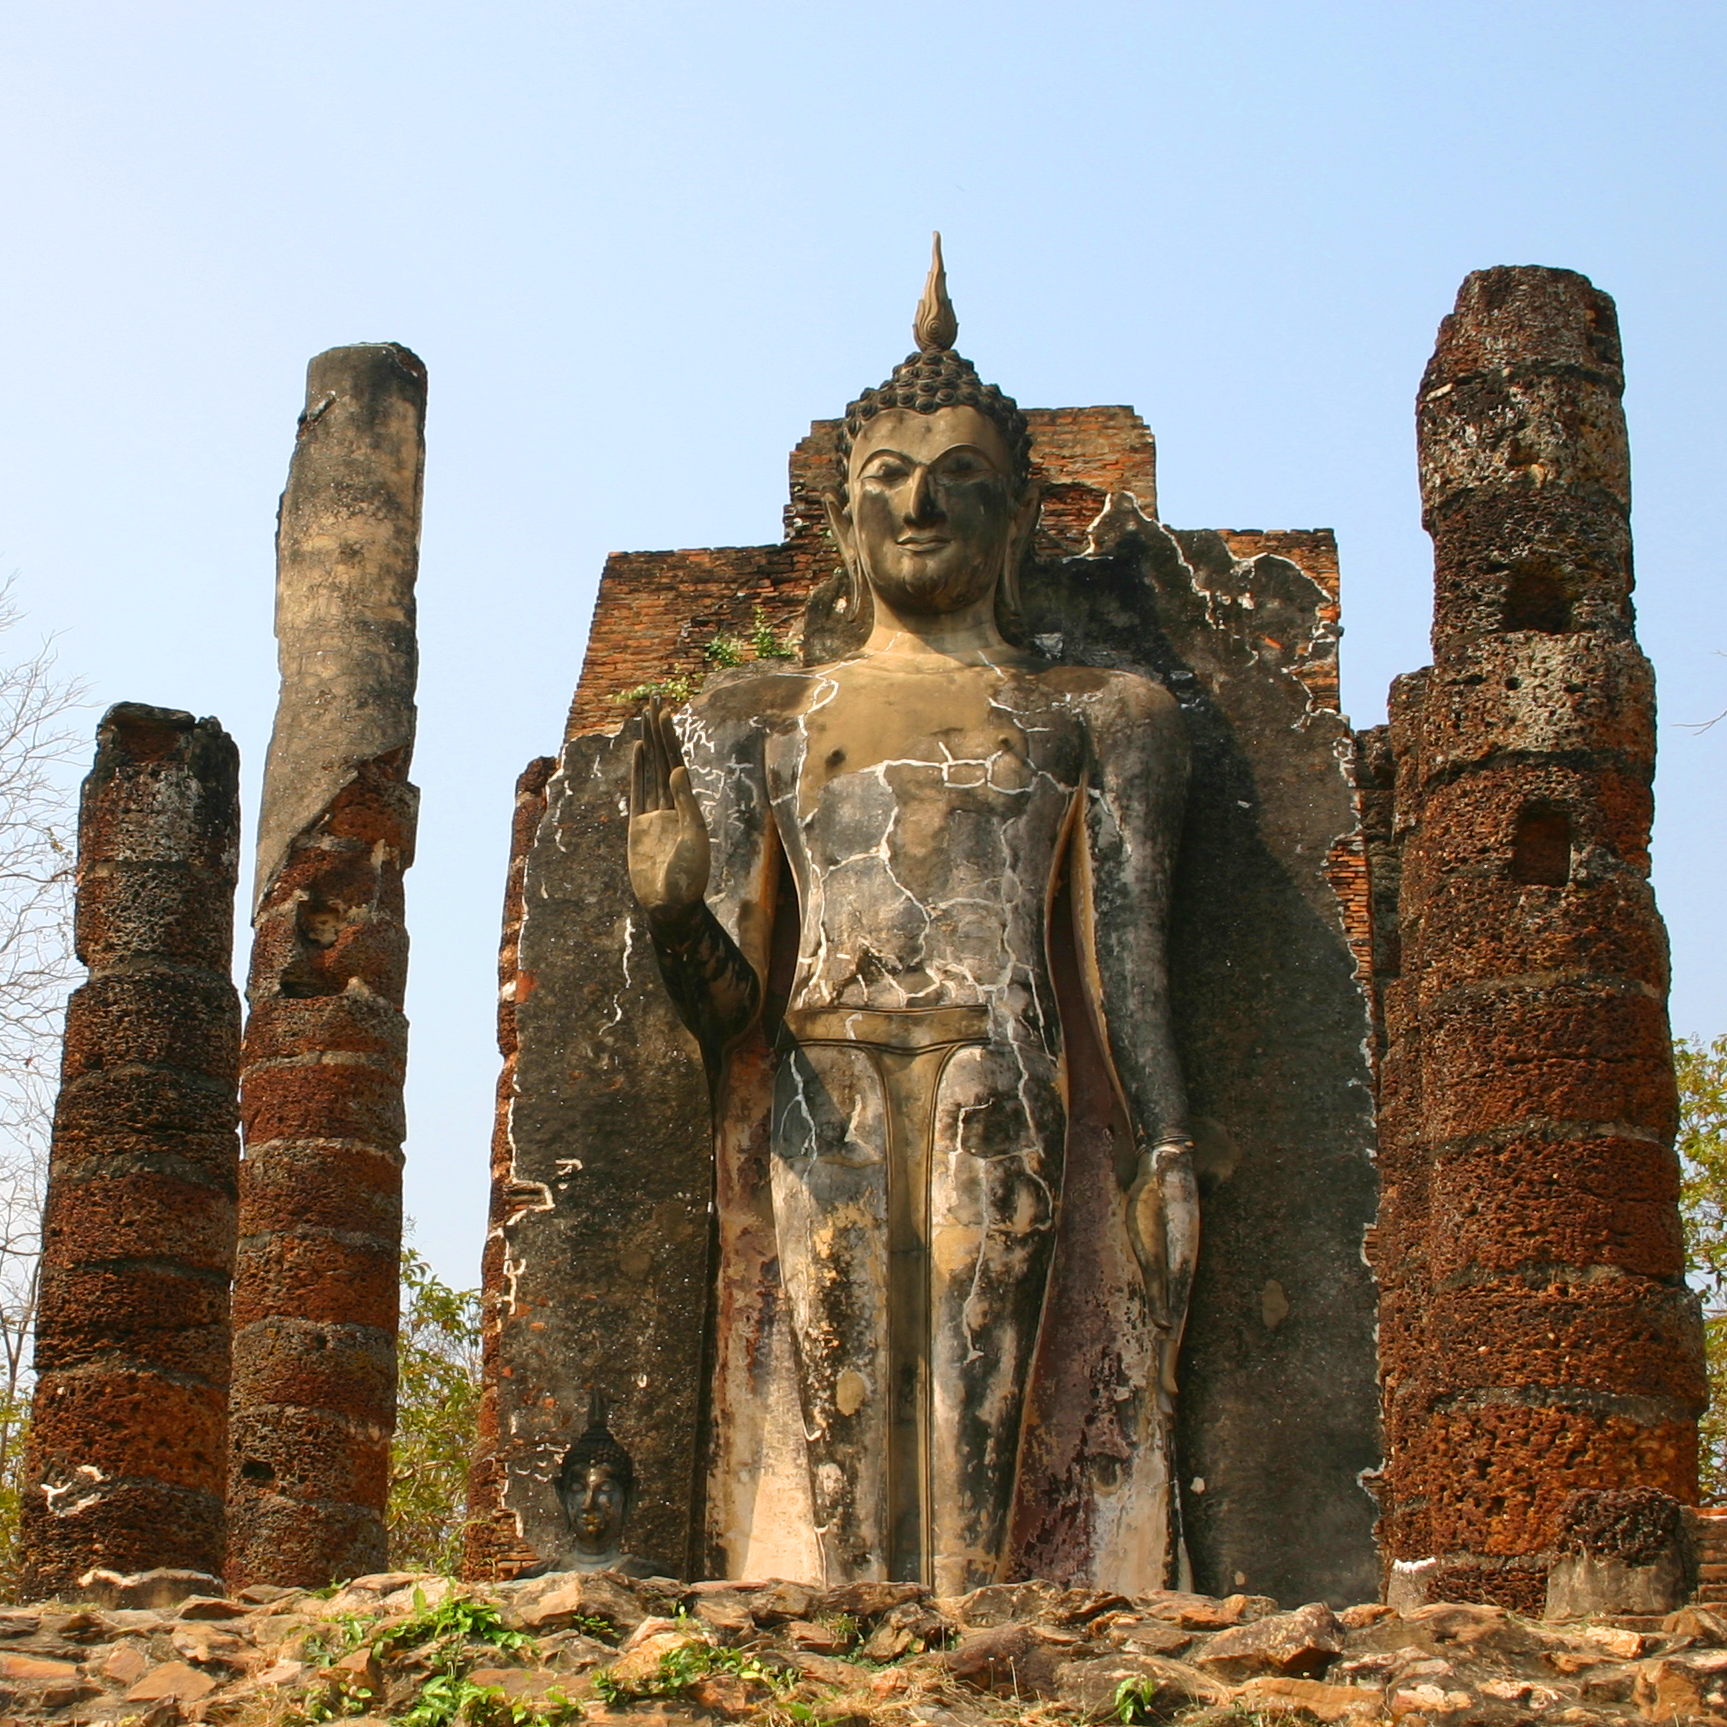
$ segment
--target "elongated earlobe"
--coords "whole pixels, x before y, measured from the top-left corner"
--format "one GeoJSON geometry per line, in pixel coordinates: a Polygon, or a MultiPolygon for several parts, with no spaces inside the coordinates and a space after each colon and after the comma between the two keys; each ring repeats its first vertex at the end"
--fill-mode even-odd
{"type": "Polygon", "coordinates": [[[846,592],[835,607],[848,620],[858,617],[862,605],[863,585],[849,511],[843,506],[837,492],[829,490],[822,493],[822,501],[830,533],[839,552],[846,581],[846,592]]]}

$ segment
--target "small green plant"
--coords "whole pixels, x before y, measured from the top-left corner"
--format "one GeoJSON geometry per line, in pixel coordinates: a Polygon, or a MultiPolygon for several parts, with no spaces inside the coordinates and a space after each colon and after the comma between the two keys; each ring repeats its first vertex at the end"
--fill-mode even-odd
{"type": "Polygon", "coordinates": [[[856,1646],[862,1636],[862,1628],[857,1616],[850,1614],[841,1613],[822,1617],[818,1622],[843,1648],[850,1649],[856,1646]]]}
{"type": "Polygon", "coordinates": [[[458,1650],[467,1643],[480,1642],[505,1651],[521,1649],[533,1641],[526,1633],[506,1627],[496,1606],[463,1595],[451,1595],[433,1607],[427,1605],[422,1591],[415,1589],[414,1612],[408,1619],[383,1629],[373,1641],[373,1648],[381,1655],[432,1644],[441,1649],[458,1650]]]}
{"type": "Polygon", "coordinates": [[[538,1704],[512,1700],[500,1687],[479,1685],[467,1676],[438,1674],[424,1682],[410,1708],[392,1717],[392,1727],[450,1727],[458,1721],[468,1727],[565,1727],[582,1719],[584,1712],[581,1705],[555,1689],[538,1704]]]}
{"type": "Polygon", "coordinates": [[[1156,1681],[1144,1676],[1130,1676],[1118,1685],[1113,1696],[1113,1712],[1116,1720],[1130,1727],[1153,1721],[1152,1706],[1157,1689],[1156,1681]]]}
{"type": "Polygon", "coordinates": [[[744,663],[745,655],[745,644],[739,638],[723,634],[717,634],[704,645],[702,652],[709,664],[717,668],[735,667],[744,663]]]}
{"type": "Polygon", "coordinates": [[[487,1715],[505,1695],[496,1688],[478,1686],[464,1676],[436,1672],[421,1687],[411,1707],[393,1718],[398,1727],[445,1727],[458,1719],[472,1720],[487,1715]]]}
{"type": "Polygon", "coordinates": [[[663,701],[674,705],[689,701],[700,686],[701,679],[680,674],[641,683],[614,694],[610,699],[619,703],[642,704],[657,696],[663,701]]]}
{"type": "Polygon", "coordinates": [[[748,640],[756,658],[766,660],[788,660],[796,657],[797,649],[790,639],[776,631],[762,606],[757,604],[754,609],[748,640]]]}
{"type": "Polygon", "coordinates": [[[290,1720],[298,1727],[321,1727],[321,1724],[369,1714],[377,1701],[374,1686],[364,1673],[332,1672],[326,1670],[308,1692],[297,1708],[290,1713],[290,1720]]]}
{"type": "Polygon", "coordinates": [[[615,1642],[619,1635],[618,1629],[610,1620],[598,1615],[577,1614],[570,1622],[570,1628],[582,1634],[603,1642],[615,1642]]]}
{"type": "Polygon", "coordinates": [[[622,1683],[606,1671],[595,1676],[594,1691],[608,1704],[618,1704],[651,1697],[674,1697],[705,1678],[716,1675],[727,1675],[762,1685],[775,1693],[787,1688],[787,1678],[782,1672],[765,1664],[754,1651],[718,1647],[693,1639],[661,1654],[656,1671],[638,1683],[622,1683]]]}
{"type": "Polygon", "coordinates": [[[319,1667],[326,1667],[354,1649],[366,1640],[369,1623],[361,1614],[350,1612],[337,1615],[321,1630],[308,1634],[302,1645],[302,1658],[319,1667]]]}

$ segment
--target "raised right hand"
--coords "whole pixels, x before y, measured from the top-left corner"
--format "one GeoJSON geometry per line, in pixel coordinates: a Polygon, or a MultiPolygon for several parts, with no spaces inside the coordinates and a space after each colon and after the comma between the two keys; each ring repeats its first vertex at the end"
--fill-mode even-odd
{"type": "Polygon", "coordinates": [[[643,909],[657,922],[673,922],[702,903],[710,875],[710,845],[705,823],[693,791],[672,720],[655,696],[641,720],[641,736],[633,748],[627,859],[632,890],[643,909]]]}

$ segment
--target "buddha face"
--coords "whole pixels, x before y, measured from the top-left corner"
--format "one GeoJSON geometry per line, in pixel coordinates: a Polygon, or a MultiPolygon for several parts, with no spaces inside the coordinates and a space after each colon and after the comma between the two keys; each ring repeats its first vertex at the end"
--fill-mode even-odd
{"type": "Polygon", "coordinates": [[[862,571],[874,593],[896,612],[909,615],[959,612],[990,596],[1000,581],[1010,553],[1035,511],[1035,500],[1015,494],[1011,450],[993,422],[976,408],[955,405],[926,415],[907,409],[890,409],[871,420],[852,449],[848,471],[848,507],[831,511],[832,528],[851,562],[862,571]]]}
{"type": "Polygon", "coordinates": [[[565,1495],[565,1515],[578,1550],[598,1555],[610,1553],[618,1547],[629,1507],[629,1489],[615,1465],[603,1459],[597,1459],[575,1477],[565,1495]]]}

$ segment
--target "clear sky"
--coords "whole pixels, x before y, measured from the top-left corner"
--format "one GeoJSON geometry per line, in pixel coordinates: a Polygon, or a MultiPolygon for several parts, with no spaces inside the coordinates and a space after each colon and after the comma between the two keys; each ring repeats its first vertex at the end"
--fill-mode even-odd
{"type": "Polygon", "coordinates": [[[93,693],[215,713],[240,740],[252,819],[275,691],[271,535],[309,355],[342,342],[397,339],[424,357],[432,378],[421,606],[420,860],[409,880],[412,938],[409,1202],[421,1245],[450,1279],[473,1282],[483,1228],[498,914],[514,775],[557,743],[606,551],[776,539],[790,444],[903,356],[932,226],[943,228],[963,351],[1027,406],[1132,402],[1159,435],[1162,515],[1177,527],[1335,527],[1345,571],[1345,702],[1358,724],[1381,719],[1387,680],[1426,661],[1430,556],[1417,519],[1411,400],[1437,324],[1468,269],[1506,262],[1572,266],[1618,298],[1627,350],[1643,641],[1662,679],[1657,880],[1674,941],[1676,1029],[1697,1036],[1727,1031],[1719,855],[1727,728],[1685,730],[1727,707],[1719,522],[1725,456],[1723,81],[1727,6],[1659,0],[1284,0],[814,3],[525,0],[15,0],[1,13],[0,570],[93,693]]]}

